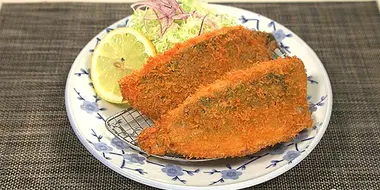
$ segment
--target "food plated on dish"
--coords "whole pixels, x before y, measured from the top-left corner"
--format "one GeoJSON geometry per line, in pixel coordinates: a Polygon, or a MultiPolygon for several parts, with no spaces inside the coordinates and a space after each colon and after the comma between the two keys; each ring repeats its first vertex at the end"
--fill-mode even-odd
{"type": "MultiPolygon", "coordinates": [[[[211,27],[218,20],[205,20],[210,13],[206,13],[203,18],[194,10],[190,13],[183,10],[178,2],[174,1],[156,1],[142,2],[134,4],[136,19],[132,19],[132,27],[128,29],[130,32],[114,37],[114,43],[121,39],[136,38],[144,39],[144,48],[134,49],[127,45],[117,47],[121,57],[107,60],[110,69],[104,73],[109,76],[118,72],[119,89],[113,84],[122,97],[122,103],[127,103],[154,121],[154,127],[143,129],[137,140],[138,146],[148,154],[161,155],[178,155],[190,159],[240,157],[253,154],[266,147],[290,140],[303,130],[312,126],[312,120],[307,101],[307,76],[302,61],[295,57],[283,57],[274,56],[274,52],[278,45],[271,33],[250,30],[241,26],[225,26],[203,29],[209,22],[211,27]],[[201,17],[198,35],[178,43],[168,42],[166,50],[161,47],[165,36],[183,32],[180,27],[194,21],[186,20],[196,16],[201,17]],[[149,32],[150,23],[141,26],[135,22],[142,16],[150,22],[155,21],[161,27],[155,33],[149,32]],[[142,51],[134,59],[130,58],[131,51],[142,51]],[[150,43],[152,35],[158,48],[150,43]],[[159,52],[157,55],[145,52],[159,52]],[[165,34],[173,30],[177,33],[165,34]],[[183,23],[175,25],[175,21],[183,23]],[[124,71],[125,75],[119,78],[124,71]]],[[[109,78],[94,74],[96,82],[94,86],[96,91],[101,92],[97,87],[109,83],[109,78]]],[[[104,49],[115,49],[111,44],[98,47],[100,52],[104,49]]],[[[93,64],[97,64],[98,56],[94,56],[93,64]]],[[[135,44],[143,44],[137,40],[135,44]]],[[[122,28],[117,31],[127,31],[122,28]]],[[[110,36],[111,41],[115,31],[110,36]]]]}
{"type": "MultiPolygon", "coordinates": [[[[311,48],[293,32],[275,21],[259,14],[229,6],[208,4],[204,3],[204,12],[192,15],[195,6],[190,10],[184,10],[185,15],[189,13],[191,17],[174,20],[173,24],[161,35],[160,26],[155,17],[148,16],[143,19],[144,14],[136,16],[138,12],[145,13],[145,8],[105,28],[84,47],[75,60],[68,76],[65,96],[67,113],[74,132],[91,154],[108,167],[126,177],[151,186],[166,189],[236,189],[258,184],[280,175],[296,165],[314,149],[322,137],[328,125],[331,112],[332,100],[331,88],[327,74],[318,58],[311,48]],[[190,123],[189,117],[175,117],[183,115],[173,110],[181,110],[180,105],[194,109],[198,107],[197,102],[208,104],[208,100],[223,100],[227,97],[220,96],[214,91],[207,92],[207,96],[215,96],[215,99],[195,98],[200,91],[219,81],[227,81],[228,73],[248,70],[270,61],[281,61],[277,57],[284,52],[288,55],[282,60],[301,60],[306,70],[307,78],[307,98],[308,111],[299,109],[299,111],[312,114],[313,125],[281,143],[273,145],[258,143],[258,147],[267,147],[252,155],[242,157],[236,154],[236,157],[203,162],[210,159],[184,156],[180,159],[162,159],[158,156],[143,154],[125,143],[124,131],[131,125],[146,121],[152,126],[149,131],[136,131],[142,137],[156,127],[157,131],[151,135],[159,135],[166,130],[162,126],[173,127],[176,121],[190,123]],[[170,109],[152,123],[138,111],[138,105],[131,107],[132,101],[128,102],[122,95],[119,83],[124,77],[136,77],[144,68],[151,59],[156,59],[173,48],[190,40],[220,30],[224,27],[231,28],[241,25],[253,33],[262,32],[269,36],[268,40],[274,42],[276,55],[265,61],[259,61],[246,67],[227,71],[218,78],[195,89],[176,108],[170,109]],[[108,131],[107,125],[117,128],[116,133],[108,131]],[[138,20],[144,20],[151,27],[144,27],[138,20]],[[125,113],[112,120],[108,119],[121,112],[125,113]],[[205,18],[205,28],[200,31],[203,18],[205,18]],[[216,28],[212,23],[215,19],[219,21],[216,28]],[[144,31],[144,28],[155,30],[144,31]]],[[[245,126],[227,125],[239,131],[230,131],[227,135],[221,132],[215,137],[211,132],[207,142],[214,143],[228,141],[234,144],[223,143],[224,147],[231,148],[237,145],[244,132],[245,126]]],[[[248,113],[261,113],[257,112],[238,112],[231,109],[228,115],[224,113],[212,117],[228,117],[247,123],[242,116],[248,113]]],[[[184,137],[195,131],[191,128],[182,128],[186,131],[183,136],[168,140],[180,144],[184,137]]],[[[178,150],[170,147],[170,142],[161,144],[166,156],[178,150]]],[[[282,96],[288,108],[302,103],[293,103],[290,95],[282,96]]],[[[210,101],[211,107],[206,107],[205,111],[218,113],[219,107],[215,105],[215,101],[210,101]]],[[[206,119],[197,121],[201,126],[205,122],[215,122],[219,124],[223,121],[206,119]]],[[[150,138],[152,143],[146,141],[149,146],[163,139],[158,138],[150,138]]],[[[260,140],[252,137],[244,139],[255,144],[260,140]]],[[[285,117],[290,116],[287,111],[280,113],[273,113],[285,117]]],[[[245,108],[246,102],[242,101],[239,110],[245,108]]],[[[297,131],[302,129],[286,127],[285,129],[297,131]]],[[[194,115],[210,118],[208,114],[203,115],[190,113],[194,115]]],[[[255,94],[246,93],[238,96],[246,95],[255,96],[255,94]]],[[[228,105],[236,104],[240,101],[232,101],[228,105]]],[[[173,134],[181,134],[174,130],[169,130],[173,134]]],[[[299,79],[290,82],[302,83],[299,79]]],[[[133,140],[138,140],[139,135],[135,135],[133,140]]],[[[202,69],[194,67],[200,70],[209,68],[203,65],[202,69]]],[[[265,107],[257,105],[256,109],[261,109],[265,107]]],[[[281,87],[275,90],[281,93],[281,87]]],[[[186,5],[179,1],[181,7],[186,5]]],[[[209,58],[201,53],[204,59],[209,58]]],[[[226,84],[233,86],[235,82],[226,84]]],[[[244,145],[238,147],[244,150],[244,145]]],[[[267,102],[263,99],[258,102],[267,102]]],[[[211,157],[223,157],[207,155],[211,157]]],[[[253,144],[249,148],[253,148],[253,144]]]]}

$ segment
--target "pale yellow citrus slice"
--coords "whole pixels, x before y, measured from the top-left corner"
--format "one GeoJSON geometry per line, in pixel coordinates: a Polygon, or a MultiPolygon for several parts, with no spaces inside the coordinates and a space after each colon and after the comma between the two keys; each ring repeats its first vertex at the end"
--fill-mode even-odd
{"type": "Polygon", "coordinates": [[[118,80],[127,75],[131,74],[134,70],[138,70],[142,68],[148,57],[156,55],[156,51],[154,46],[149,39],[148,39],[142,34],[130,28],[124,27],[126,28],[119,28],[112,31],[105,35],[98,44],[93,52],[90,71],[91,77],[96,93],[103,99],[109,102],[119,104],[124,103],[121,94],[118,82],[118,80]]]}

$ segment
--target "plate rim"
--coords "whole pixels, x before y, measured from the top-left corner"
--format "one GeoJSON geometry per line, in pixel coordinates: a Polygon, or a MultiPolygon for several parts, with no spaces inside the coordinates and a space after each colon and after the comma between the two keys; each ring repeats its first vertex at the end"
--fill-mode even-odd
{"type": "MultiPolygon", "coordinates": [[[[271,172],[255,178],[244,181],[223,185],[203,187],[197,186],[189,186],[172,184],[156,181],[148,178],[144,178],[138,175],[135,175],[130,172],[121,172],[120,168],[117,167],[100,155],[98,153],[87,141],[79,130],[71,110],[69,95],[71,85],[70,78],[75,74],[74,67],[81,58],[79,55],[83,54],[89,47],[91,42],[101,33],[106,29],[102,30],[91,39],[81,50],[72,64],[66,80],[65,91],[65,106],[67,115],[71,126],[75,134],[82,144],[91,154],[94,157],[103,164],[122,176],[143,184],[153,187],[165,189],[183,189],[188,190],[201,189],[203,190],[208,189],[239,189],[254,186],[273,179],[281,175],[295,167],[311,153],[321,140],[328,126],[331,116],[333,104],[333,98],[331,82],[326,70],[322,62],[312,48],[301,38],[295,33],[280,23],[274,20],[255,12],[241,8],[226,5],[216,4],[210,4],[209,5],[215,8],[220,7],[232,9],[243,12],[248,12],[273,21],[282,26],[292,33],[295,37],[299,39],[311,50],[310,55],[314,59],[318,61],[323,70],[323,77],[326,81],[327,95],[329,97],[327,100],[328,105],[322,125],[313,140],[303,154],[293,160],[292,164],[283,165],[283,166],[271,172]]],[[[131,15],[127,16],[108,26],[118,23],[131,15]]]]}

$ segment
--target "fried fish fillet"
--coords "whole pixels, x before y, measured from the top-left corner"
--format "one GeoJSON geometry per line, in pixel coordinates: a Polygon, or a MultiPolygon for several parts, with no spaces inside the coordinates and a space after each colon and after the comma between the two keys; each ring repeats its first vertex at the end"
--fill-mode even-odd
{"type": "Polygon", "coordinates": [[[302,130],[312,126],[312,121],[307,102],[307,77],[304,71],[304,66],[301,60],[293,57],[264,62],[246,69],[230,72],[223,79],[201,88],[193,95],[189,97],[177,108],[170,111],[155,122],[154,127],[144,129],[138,137],[138,145],[148,153],[160,155],[173,154],[181,155],[188,158],[214,158],[237,157],[253,154],[264,148],[281,142],[285,142],[296,136],[302,130]]]}
{"type": "Polygon", "coordinates": [[[226,27],[197,37],[180,44],[162,54],[148,59],[142,70],[134,73],[121,79],[119,82],[123,98],[133,107],[145,114],[150,118],[154,120],[158,118],[169,110],[176,108],[181,103],[201,85],[210,84],[230,70],[246,68],[260,61],[270,60],[272,57],[272,52],[277,46],[272,34],[256,31],[252,31],[241,26],[236,27],[226,27]]]}

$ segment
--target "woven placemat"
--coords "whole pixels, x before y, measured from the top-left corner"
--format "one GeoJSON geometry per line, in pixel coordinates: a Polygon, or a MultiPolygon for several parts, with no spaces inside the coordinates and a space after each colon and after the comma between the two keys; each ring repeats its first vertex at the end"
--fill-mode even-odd
{"type": "MultiPolygon", "coordinates": [[[[64,91],[66,78],[72,63],[83,46],[102,29],[131,13],[128,4],[3,4],[0,15],[0,189],[148,189],[151,188],[123,177],[100,163],[84,148],[76,137],[67,119],[64,102],[64,91]]],[[[230,4],[237,7],[248,9],[262,14],[276,20],[295,32],[314,49],[324,64],[330,77],[334,94],[334,106],[330,125],[323,139],[314,151],[296,167],[284,174],[270,181],[257,186],[257,189],[316,189],[320,190],[341,189],[380,189],[380,73],[380,16],[374,1],[364,3],[319,3],[297,4],[230,4]]]]}

